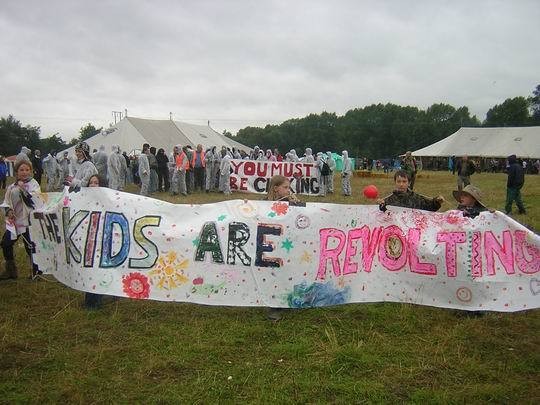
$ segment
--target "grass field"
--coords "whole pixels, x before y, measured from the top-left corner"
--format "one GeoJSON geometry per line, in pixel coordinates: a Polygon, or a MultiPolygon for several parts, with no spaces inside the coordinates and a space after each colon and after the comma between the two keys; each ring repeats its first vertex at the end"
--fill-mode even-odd
{"type": "MultiPolygon", "coordinates": [[[[382,403],[540,403],[540,310],[515,313],[489,313],[476,319],[458,311],[404,304],[380,303],[291,311],[278,323],[267,322],[265,308],[231,308],[130,300],[108,301],[102,310],[89,312],[81,309],[83,294],[52,281],[32,282],[26,279],[30,271],[21,245],[16,252],[21,276],[20,280],[0,282],[0,403],[32,402],[93,403],[117,402],[122,403],[382,403]]],[[[416,190],[426,195],[442,194],[449,202],[442,209],[456,208],[450,192],[455,188],[455,177],[442,172],[424,172],[417,182],[416,190]]],[[[523,196],[529,214],[513,217],[533,229],[540,230],[540,176],[527,176],[523,196]]],[[[498,210],[504,207],[506,177],[501,174],[475,174],[472,181],[484,191],[486,204],[498,210]]],[[[369,203],[361,194],[363,186],[375,183],[383,196],[392,190],[391,179],[354,178],[353,197],[346,198],[336,194],[323,198],[307,198],[303,200],[339,203],[369,203]]],[[[199,203],[221,201],[225,196],[211,193],[192,195],[174,202],[199,203]]],[[[258,198],[253,195],[235,195],[230,198],[258,198]]],[[[169,196],[162,194],[156,198],[172,201],[169,196]]]]}

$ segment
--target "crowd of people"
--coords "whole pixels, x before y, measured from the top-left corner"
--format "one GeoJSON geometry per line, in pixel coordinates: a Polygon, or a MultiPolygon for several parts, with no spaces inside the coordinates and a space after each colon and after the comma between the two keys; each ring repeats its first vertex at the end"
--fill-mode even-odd
{"type": "MultiPolygon", "coordinates": [[[[219,149],[215,146],[204,150],[201,144],[194,149],[189,145],[184,146],[176,145],[169,154],[162,148],[157,149],[147,143],[143,144],[141,154],[129,156],[116,145],[112,146],[110,153],[106,151],[104,145],[90,153],[86,142],[81,142],[75,149],[75,156],[69,156],[66,151],[59,156],[53,151],[42,158],[39,150],[32,152],[24,146],[15,161],[23,160],[30,161],[33,166],[33,176],[40,185],[44,173],[47,179],[45,191],[57,191],[68,185],[79,186],[79,179],[86,180],[96,172],[109,188],[122,191],[130,183],[140,185],[140,194],[147,196],[157,192],[169,192],[173,195],[185,196],[196,191],[231,193],[230,184],[231,159],[285,162],[301,162],[315,164],[320,187],[320,195],[334,192],[334,174],[336,170],[336,162],[331,151],[314,154],[310,148],[306,148],[303,155],[299,156],[293,148],[283,156],[277,149],[263,151],[257,146],[248,153],[240,149],[223,146],[219,149]],[[85,159],[81,158],[81,150],[84,150],[85,159]]],[[[352,193],[350,182],[353,170],[352,160],[348,156],[347,151],[342,151],[343,167],[341,171],[343,194],[348,197],[352,193]]]]}

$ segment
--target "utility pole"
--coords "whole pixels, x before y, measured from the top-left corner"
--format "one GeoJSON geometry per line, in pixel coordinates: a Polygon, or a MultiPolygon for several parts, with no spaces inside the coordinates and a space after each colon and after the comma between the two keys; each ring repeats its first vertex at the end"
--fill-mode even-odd
{"type": "Polygon", "coordinates": [[[117,122],[122,120],[122,115],[124,114],[120,111],[112,111],[112,113],[114,120],[115,125],[117,122]]]}

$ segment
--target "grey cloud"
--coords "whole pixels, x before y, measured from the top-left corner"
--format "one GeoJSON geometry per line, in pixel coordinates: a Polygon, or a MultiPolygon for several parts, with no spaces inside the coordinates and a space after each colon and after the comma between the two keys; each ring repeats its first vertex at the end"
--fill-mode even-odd
{"type": "Polygon", "coordinates": [[[245,125],[270,123],[325,110],[343,113],[349,109],[377,102],[390,102],[426,107],[436,102],[448,102],[456,106],[466,105],[482,119],[489,107],[509,97],[529,94],[538,82],[539,56],[533,45],[539,33],[540,7],[536,1],[507,2],[499,1],[419,1],[415,2],[301,1],[294,2],[216,1],[179,2],[173,1],[134,2],[128,1],[7,1],[0,12],[1,86],[0,115],[12,113],[25,122],[42,126],[45,135],[59,130],[69,140],[86,121],[107,126],[112,110],[128,108],[131,114],[165,119],[172,110],[179,119],[211,119],[217,129],[237,130],[245,125]]]}

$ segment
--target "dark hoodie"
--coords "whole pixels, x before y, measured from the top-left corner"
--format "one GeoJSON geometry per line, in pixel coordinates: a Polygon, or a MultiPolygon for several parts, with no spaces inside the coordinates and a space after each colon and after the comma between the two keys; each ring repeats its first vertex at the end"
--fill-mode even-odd
{"type": "Polygon", "coordinates": [[[507,187],[515,189],[521,189],[524,183],[524,173],[522,165],[517,161],[516,155],[512,155],[508,157],[509,168],[508,166],[508,174],[507,187]]]}

